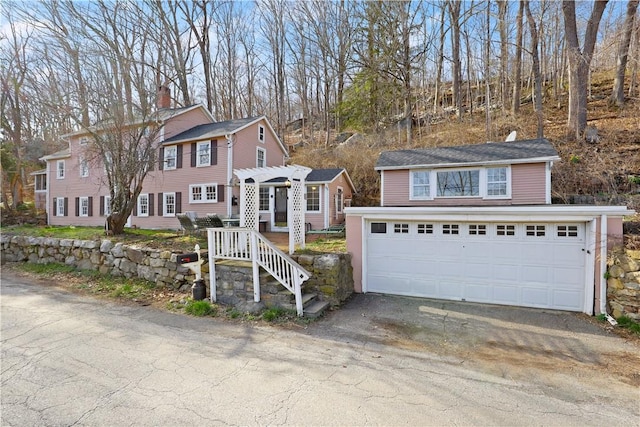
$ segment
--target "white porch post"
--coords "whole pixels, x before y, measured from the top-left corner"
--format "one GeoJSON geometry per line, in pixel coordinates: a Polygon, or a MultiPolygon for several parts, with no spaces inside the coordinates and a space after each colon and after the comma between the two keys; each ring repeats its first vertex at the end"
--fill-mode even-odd
{"type": "Polygon", "coordinates": [[[245,179],[243,178],[240,183],[240,188],[239,207],[240,227],[244,227],[245,225],[245,217],[246,195],[246,187],[247,185],[245,179]]]}

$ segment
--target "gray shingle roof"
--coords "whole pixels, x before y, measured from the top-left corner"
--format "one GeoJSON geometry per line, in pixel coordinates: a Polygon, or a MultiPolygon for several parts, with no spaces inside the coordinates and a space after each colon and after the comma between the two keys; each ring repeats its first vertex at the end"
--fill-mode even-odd
{"type": "Polygon", "coordinates": [[[424,167],[505,162],[526,163],[528,159],[535,160],[559,160],[558,154],[554,147],[545,139],[533,139],[508,142],[494,142],[481,144],[423,149],[413,149],[381,152],[375,168],[379,170],[384,169],[397,169],[406,166],[420,166],[424,167]]]}
{"type": "MultiPolygon", "coordinates": [[[[306,183],[313,182],[319,183],[322,182],[330,182],[343,172],[344,168],[330,168],[328,169],[313,169],[307,176],[305,180],[306,183]]],[[[274,178],[265,182],[272,183],[285,182],[286,178],[284,177],[280,177],[278,178],[274,178]]]]}
{"type": "Polygon", "coordinates": [[[170,144],[179,141],[205,139],[229,134],[259,119],[261,117],[250,117],[248,118],[237,119],[213,123],[203,124],[191,128],[164,141],[163,144],[170,144]]]}

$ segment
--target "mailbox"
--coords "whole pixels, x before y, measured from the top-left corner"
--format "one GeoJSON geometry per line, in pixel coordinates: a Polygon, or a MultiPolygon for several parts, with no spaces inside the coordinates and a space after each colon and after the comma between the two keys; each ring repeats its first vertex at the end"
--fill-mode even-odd
{"type": "Polygon", "coordinates": [[[185,254],[177,255],[176,259],[178,264],[184,264],[196,262],[200,259],[198,253],[187,253],[189,254],[185,254]]]}

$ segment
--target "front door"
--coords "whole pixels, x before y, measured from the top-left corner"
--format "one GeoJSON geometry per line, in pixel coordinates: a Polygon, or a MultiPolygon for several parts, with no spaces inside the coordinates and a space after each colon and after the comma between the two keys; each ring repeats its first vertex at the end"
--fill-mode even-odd
{"type": "Polygon", "coordinates": [[[274,214],[275,219],[276,227],[287,227],[287,187],[275,187],[275,210],[274,214]]]}

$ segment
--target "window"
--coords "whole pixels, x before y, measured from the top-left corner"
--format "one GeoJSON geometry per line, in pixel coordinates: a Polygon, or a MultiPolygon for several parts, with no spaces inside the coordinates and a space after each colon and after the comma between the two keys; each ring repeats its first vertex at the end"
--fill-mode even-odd
{"type": "Polygon", "coordinates": [[[526,235],[529,236],[539,236],[537,237],[545,236],[545,226],[543,225],[527,225],[526,228],[526,235]]]}
{"type": "Polygon", "coordinates": [[[260,168],[266,166],[266,152],[265,150],[261,148],[257,148],[256,167],[260,168]]]}
{"type": "Polygon", "coordinates": [[[89,139],[87,138],[89,137],[81,137],[79,141],[80,145],[84,145],[88,144],[89,139]]]}
{"type": "Polygon", "coordinates": [[[491,168],[487,169],[487,197],[503,196],[507,196],[507,167],[501,167],[499,168],[491,168]]]}
{"type": "Polygon", "coordinates": [[[65,211],[65,198],[63,197],[58,197],[56,198],[55,199],[55,206],[56,204],[55,215],[58,216],[65,216],[66,212],[65,211]]]}
{"type": "Polygon", "coordinates": [[[407,234],[409,233],[409,224],[407,223],[395,223],[394,226],[394,233],[407,234]]]}
{"type": "Polygon", "coordinates": [[[443,224],[443,234],[450,235],[458,235],[459,233],[459,225],[457,224],[443,224]]]}
{"type": "Polygon", "coordinates": [[[558,225],[557,228],[557,236],[560,237],[578,237],[578,226],[576,225],[558,225]]]}
{"type": "Polygon", "coordinates": [[[420,234],[433,234],[433,224],[418,224],[417,227],[417,233],[420,234]]]}
{"type": "Polygon", "coordinates": [[[176,193],[163,193],[163,216],[175,216],[176,212],[176,193]]]}
{"type": "Polygon", "coordinates": [[[47,187],[46,183],[47,185],[46,175],[42,174],[37,174],[39,175],[35,175],[35,191],[46,191],[47,187]]]}
{"type": "Polygon", "coordinates": [[[63,160],[58,160],[57,163],[56,172],[57,170],[57,179],[64,179],[65,175],[65,161],[63,160]]]}
{"type": "Polygon", "coordinates": [[[470,224],[469,227],[469,235],[486,235],[486,225],[470,224]]]}
{"type": "Polygon", "coordinates": [[[371,223],[371,233],[374,234],[386,234],[386,232],[387,224],[383,222],[382,223],[378,222],[375,222],[371,223]]]}
{"type": "Polygon", "coordinates": [[[320,190],[319,186],[314,185],[312,186],[307,186],[307,212],[320,212],[320,190]]]}
{"type": "Polygon", "coordinates": [[[340,215],[343,211],[343,205],[344,207],[343,198],[343,189],[339,187],[338,186],[337,192],[335,198],[336,213],[340,215]]]}
{"type": "Polygon", "coordinates": [[[265,130],[264,126],[260,125],[259,124],[258,131],[258,140],[263,143],[265,142],[265,130]]]}
{"type": "Polygon", "coordinates": [[[141,217],[144,217],[149,216],[149,195],[147,194],[140,194],[138,198],[137,215],[141,217]]]}
{"type": "Polygon", "coordinates": [[[451,171],[437,172],[437,195],[440,197],[453,197],[476,196],[480,195],[479,189],[480,189],[480,170],[457,170],[455,171],[451,171]]]}
{"type": "Polygon", "coordinates": [[[208,141],[206,142],[199,142],[197,145],[197,167],[204,166],[209,166],[211,163],[211,145],[208,141]]]}
{"type": "Polygon", "coordinates": [[[88,177],[89,175],[89,167],[88,162],[86,159],[82,158],[80,158],[80,176],[83,177],[88,177]]]}
{"type": "Polygon", "coordinates": [[[270,201],[270,189],[267,187],[260,187],[259,190],[259,210],[262,211],[269,211],[270,201]]]}
{"type": "Polygon", "coordinates": [[[207,184],[194,184],[189,186],[190,192],[190,203],[210,203],[217,202],[217,183],[209,183],[207,184]]]}
{"type": "Polygon", "coordinates": [[[164,169],[169,170],[176,169],[177,165],[177,146],[168,146],[164,148],[164,169]]]}
{"type": "Polygon", "coordinates": [[[431,198],[430,190],[430,186],[429,171],[414,171],[411,175],[411,199],[427,199],[431,198]]]}
{"type": "Polygon", "coordinates": [[[111,211],[111,196],[105,196],[104,199],[104,212],[103,212],[105,216],[109,216],[112,212],[111,211]]]}
{"type": "Polygon", "coordinates": [[[497,225],[496,228],[496,234],[499,236],[514,236],[515,234],[515,225],[497,225]]]}
{"type": "Polygon", "coordinates": [[[88,197],[80,197],[79,200],[79,216],[82,217],[88,217],[89,215],[89,201],[88,197]]]}

